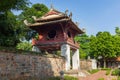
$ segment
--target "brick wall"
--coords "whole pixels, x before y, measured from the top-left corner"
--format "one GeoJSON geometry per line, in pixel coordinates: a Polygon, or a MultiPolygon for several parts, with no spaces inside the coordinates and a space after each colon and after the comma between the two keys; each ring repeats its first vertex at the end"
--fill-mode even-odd
{"type": "Polygon", "coordinates": [[[47,56],[43,55],[45,56],[35,55],[27,54],[27,55],[12,53],[4,52],[0,52],[0,77],[13,77],[26,76],[39,77],[39,79],[42,78],[44,79],[45,78],[57,75],[59,75],[59,73],[60,71],[65,69],[65,63],[64,58],[60,57],[56,57],[52,55],[47,56]]]}

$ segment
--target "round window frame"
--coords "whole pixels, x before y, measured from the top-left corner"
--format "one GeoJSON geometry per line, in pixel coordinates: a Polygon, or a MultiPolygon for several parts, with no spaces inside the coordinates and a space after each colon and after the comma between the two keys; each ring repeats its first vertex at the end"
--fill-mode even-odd
{"type": "Polygon", "coordinates": [[[56,37],[57,33],[57,31],[53,29],[54,30],[50,30],[47,34],[47,39],[54,39],[56,37]]]}

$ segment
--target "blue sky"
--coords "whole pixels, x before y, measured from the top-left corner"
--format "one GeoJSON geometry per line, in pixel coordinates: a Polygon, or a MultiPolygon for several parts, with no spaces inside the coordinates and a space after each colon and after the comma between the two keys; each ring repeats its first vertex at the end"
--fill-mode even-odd
{"type": "Polygon", "coordinates": [[[95,35],[98,33],[96,32],[103,31],[108,31],[112,34],[115,34],[115,27],[120,27],[120,0],[30,0],[32,3],[33,4],[37,3],[41,3],[45,4],[49,9],[52,3],[54,7],[54,8],[62,12],[63,12],[67,9],[68,9],[70,13],[71,11],[73,15],[72,18],[74,22],[79,22],[79,28],[84,28],[86,29],[86,33],[89,35],[95,35]]]}

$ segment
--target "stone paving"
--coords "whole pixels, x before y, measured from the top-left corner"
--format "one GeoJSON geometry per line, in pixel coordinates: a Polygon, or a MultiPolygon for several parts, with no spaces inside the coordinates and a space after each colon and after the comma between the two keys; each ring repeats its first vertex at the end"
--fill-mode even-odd
{"type": "Polygon", "coordinates": [[[101,70],[101,71],[98,72],[94,74],[90,75],[86,77],[79,77],[79,80],[99,80],[100,78],[104,78],[104,80],[117,80],[117,77],[116,76],[106,75],[106,71],[101,70]]]}

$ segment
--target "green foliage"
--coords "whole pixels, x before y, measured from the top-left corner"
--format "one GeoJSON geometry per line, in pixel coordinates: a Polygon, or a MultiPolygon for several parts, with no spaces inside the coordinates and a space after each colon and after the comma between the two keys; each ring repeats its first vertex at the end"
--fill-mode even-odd
{"type": "Polygon", "coordinates": [[[34,23],[34,21],[32,17],[32,16],[36,16],[37,18],[42,16],[43,15],[48,12],[48,8],[43,4],[35,4],[33,5],[31,6],[33,7],[28,7],[25,9],[23,11],[18,17],[18,19],[17,17],[18,21],[17,24],[19,28],[18,32],[19,32],[21,37],[25,37],[26,40],[30,40],[31,38],[36,37],[36,33],[37,35],[36,31],[31,30],[31,29],[26,26],[24,26],[26,25],[22,22],[26,19],[29,21],[27,22],[34,23]]]}
{"type": "Polygon", "coordinates": [[[64,76],[64,80],[78,80],[78,78],[70,76],[64,76]]]}
{"type": "Polygon", "coordinates": [[[17,33],[18,27],[16,26],[17,24],[16,20],[16,16],[10,11],[13,10],[23,10],[26,6],[27,5],[29,4],[28,0],[11,0],[13,1],[9,0],[1,0],[0,5],[0,46],[11,46],[15,47],[18,42],[20,42],[19,39],[19,37],[17,33]]]}
{"type": "Polygon", "coordinates": [[[19,10],[24,9],[26,6],[27,5],[30,3],[28,0],[1,0],[0,3],[0,12],[3,11],[1,12],[7,11],[12,9],[19,10]]]}
{"type": "Polygon", "coordinates": [[[18,43],[16,47],[18,49],[27,51],[31,51],[32,50],[32,46],[31,43],[27,42],[20,42],[22,43],[18,43]]]}
{"type": "Polygon", "coordinates": [[[104,78],[100,78],[97,80],[104,80],[104,78]]]}
{"type": "Polygon", "coordinates": [[[99,69],[95,69],[87,71],[92,74],[93,74],[99,71],[99,69]]]}
{"type": "Polygon", "coordinates": [[[111,71],[111,69],[109,68],[104,68],[101,70],[106,70],[106,75],[109,75],[111,71]]]}
{"type": "Polygon", "coordinates": [[[118,76],[117,80],[120,80],[120,76],[118,76]]]}
{"type": "MultiPolygon", "coordinates": [[[[64,76],[64,80],[78,80],[78,78],[70,76],[64,76]]],[[[61,80],[60,77],[56,76],[57,77],[52,77],[47,80],[61,80]]]]}
{"type": "Polygon", "coordinates": [[[60,77],[56,76],[57,77],[52,77],[47,80],[60,80],[60,77]]]}
{"type": "Polygon", "coordinates": [[[3,14],[0,14],[0,19],[1,17],[0,22],[0,46],[15,46],[19,41],[19,39],[16,32],[17,29],[16,24],[16,16],[10,11],[6,11],[8,12],[4,12],[3,14]]]}
{"type": "Polygon", "coordinates": [[[115,76],[119,75],[120,71],[119,69],[114,69],[116,70],[113,70],[111,74],[115,76]]]}
{"type": "Polygon", "coordinates": [[[29,4],[28,0],[11,0],[13,1],[6,0],[2,0],[0,4],[0,46],[11,46],[15,47],[17,44],[18,43],[20,42],[20,38],[21,39],[25,36],[27,40],[30,40],[34,35],[37,38],[35,35],[36,35],[36,32],[32,30],[31,30],[27,27],[24,25],[23,20],[26,19],[30,19],[28,18],[32,19],[30,17],[34,15],[40,16],[44,14],[48,11],[48,9],[45,5],[41,4],[37,4],[33,5],[34,6],[30,8],[26,6],[29,4]],[[23,11],[19,16],[15,16],[10,10],[13,9],[18,10],[22,9],[23,11]]]}
{"type": "Polygon", "coordinates": [[[120,54],[120,37],[113,36],[108,32],[98,32],[98,34],[97,34],[95,38],[95,36],[91,36],[90,43],[90,52],[91,56],[95,57],[97,60],[99,56],[101,56],[104,62],[104,68],[106,65],[105,61],[106,63],[106,58],[116,57],[116,56],[120,54]]]}
{"type": "Polygon", "coordinates": [[[85,34],[81,34],[83,35],[79,35],[75,37],[75,41],[77,41],[80,45],[80,58],[82,59],[86,59],[88,57],[89,53],[89,37],[85,34]]]}
{"type": "Polygon", "coordinates": [[[103,68],[100,70],[105,70],[106,71],[106,75],[109,75],[111,71],[111,69],[109,68],[103,68]]]}
{"type": "Polygon", "coordinates": [[[120,31],[119,27],[116,27],[115,31],[117,36],[120,36],[120,31]]]}

